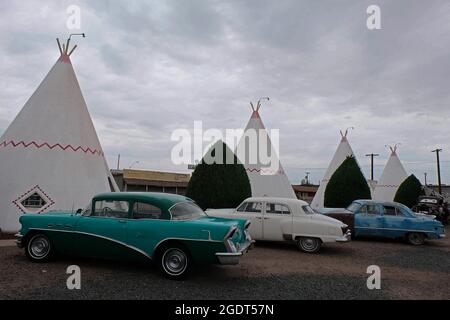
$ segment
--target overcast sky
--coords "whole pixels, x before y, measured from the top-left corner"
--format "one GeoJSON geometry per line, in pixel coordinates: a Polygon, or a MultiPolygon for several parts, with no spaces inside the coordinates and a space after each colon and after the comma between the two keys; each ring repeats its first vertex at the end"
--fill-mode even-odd
{"type": "Polygon", "coordinates": [[[211,1],[204,0],[148,1],[28,1],[0,1],[0,134],[3,133],[59,56],[55,37],[66,38],[70,32],[86,32],[87,38],[75,40],[79,46],[71,58],[110,167],[115,168],[117,155],[121,153],[121,167],[129,167],[135,160],[134,168],[188,172],[186,167],[171,164],[170,153],[175,143],[169,140],[174,129],[181,128],[193,129],[194,121],[202,120],[204,128],[244,128],[251,114],[249,102],[268,95],[271,101],[263,103],[260,113],[266,127],[280,129],[280,158],[292,183],[298,183],[308,170],[314,183],[320,180],[340,140],[339,130],[354,126],[348,137],[365,175],[369,175],[369,159],[363,155],[373,152],[381,155],[376,159],[375,178],[379,177],[389,154],[385,145],[401,142],[398,153],[407,171],[423,181],[423,173],[428,172],[429,182],[436,182],[435,155],[430,151],[438,146],[444,149],[441,159],[443,182],[450,183],[450,89],[450,1],[349,1],[249,0],[211,1]],[[81,8],[81,27],[80,31],[66,29],[67,7],[74,4],[81,8]],[[372,3],[381,7],[381,30],[368,30],[366,9],[372,3]]]}

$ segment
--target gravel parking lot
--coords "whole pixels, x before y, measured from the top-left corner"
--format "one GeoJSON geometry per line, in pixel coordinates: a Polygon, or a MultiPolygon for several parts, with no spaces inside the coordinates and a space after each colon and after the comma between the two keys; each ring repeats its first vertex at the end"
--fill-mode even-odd
{"type": "Polygon", "coordinates": [[[22,250],[15,247],[0,247],[0,299],[218,299],[450,299],[450,238],[440,241],[429,241],[425,246],[415,247],[399,242],[376,240],[359,240],[344,244],[327,244],[319,254],[313,255],[300,252],[291,244],[260,243],[242,259],[238,266],[200,266],[195,268],[189,278],[184,281],[172,281],[161,277],[155,268],[147,264],[103,261],[70,257],[61,257],[49,263],[39,264],[28,262],[22,250]],[[81,266],[82,290],[68,290],[66,286],[66,267],[73,264],[81,266]],[[381,269],[381,290],[369,290],[366,285],[367,276],[366,270],[369,265],[378,265],[381,269]]]}

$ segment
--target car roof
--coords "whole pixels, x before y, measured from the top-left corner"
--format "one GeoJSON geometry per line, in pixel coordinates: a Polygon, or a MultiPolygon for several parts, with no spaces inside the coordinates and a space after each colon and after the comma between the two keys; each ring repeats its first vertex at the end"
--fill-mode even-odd
{"type": "Polygon", "coordinates": [[[396,202],[382,201],[370,200],[366,199],[362,199],[353,201],[362,204],[375,204],[391,206],[397,206],[402,204],[396,202]]]}
{"type": "Polygon", "coordinates": [[[270,202],[287,203],[291,203],[296,205],[300,204],[301,205],[309,205],[307,202],[299,199],[290,198],[274,197],[251,197],[244,200],[247,202],[252,202],[250,201],[257,202],[270,202]]]}
{"type": "Polygon", "coordinates": [[[180,195],[166,193],[152,192],[110,192],[98,194],[93,197],[94,200],[111,200],[134,201],[142,201],[151,203],[156,205],[162,209],[168,209],[175,204],[180,202],[193,201],[190,198],[180,195]]]}

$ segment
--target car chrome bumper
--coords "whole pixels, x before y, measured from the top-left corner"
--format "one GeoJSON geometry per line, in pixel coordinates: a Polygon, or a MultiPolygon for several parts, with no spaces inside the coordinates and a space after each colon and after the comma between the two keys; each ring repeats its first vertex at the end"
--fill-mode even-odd
{"type": "Polygon", "coordinates": [[[231,252],[217,253],[215,254],[218,259],[219,263],[222,265],[234,265],[238,264],[241,256],[249,250],[252,249],[253,245],[255,241],[253,240],[247,242],[236,252],[231,252]]]}
{"type": "Polygon", "coordinates": [[[22,241],[23,235],[22,235],[19,233],[18,233],[14,235],[16,237],[16,241],[15,241],[17,246],[20,248],[23,248],[22,241]]]}
{"type": "Polygon", "coordinates": [[[439,234],[439,238],[441,238],[441,239],[446,237],[446,235],[444,234],[439,234]]]}
{"type": "Polygon", "coordinates": [[[336,238],[336,242],[347,242],[351,241],[351,232],[352,231],[348,230],[347,231],[343,236],[336,238]]]}

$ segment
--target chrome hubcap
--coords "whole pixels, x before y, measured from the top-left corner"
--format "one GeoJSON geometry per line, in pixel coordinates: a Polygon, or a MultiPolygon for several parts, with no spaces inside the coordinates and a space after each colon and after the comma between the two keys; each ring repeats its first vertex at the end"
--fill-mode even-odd
{"type": "Polygon", "coordinates": [[[42,236],[38,236],[31,241],[30,246],[30,252],[34,258],[41,258],[45,257],[48,253],[50,249],[50,244],[47,238],[46,238],[42,236]]]}
{"type": "Polygon", "coordinates": [[[163,260],[164,266],[167,272],[174,275],[181,274],[186,269],[187,263],[187,258],[184,252],[178,249],[170,249],[164,254],[164,258],[163,260]]]}
{"type": "Polygon", "coordinates": [[[303,240],[302,241],[302,245],[305,250],[311,250],[315,249],[316,245],[316,241],[313,239],[305,239],[303,240]]]}

